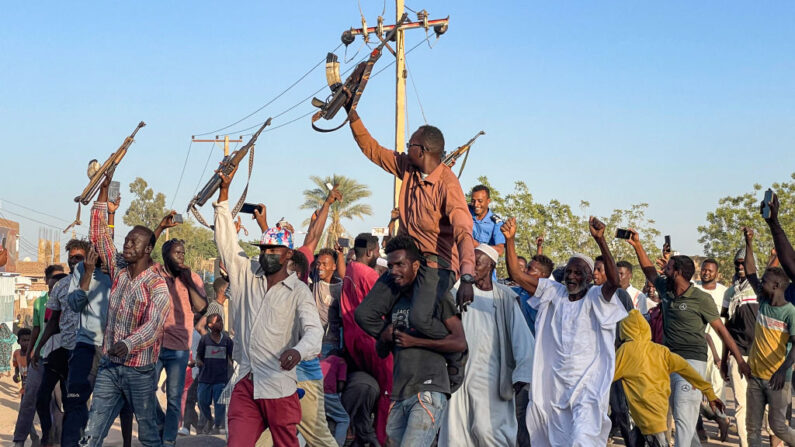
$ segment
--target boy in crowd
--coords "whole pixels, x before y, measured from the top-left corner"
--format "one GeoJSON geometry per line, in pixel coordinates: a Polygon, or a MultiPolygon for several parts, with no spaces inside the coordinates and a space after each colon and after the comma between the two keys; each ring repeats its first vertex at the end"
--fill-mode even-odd
{"type": "Polygon", "coordinates": [[[205,433],[219,434],[225,423],[226,405],[218,402],[227,382],[234,344],[228,334],[223,333],[223,320],[220,314],[212,314],[206,319],[209,332],[202,337],[199,343],[198,350],[197,365],[201,368],[198,378],[198,402],[202,415],[207,422],[205,433]],[[210,409],[212,403],[215,409],[215,418],[212,417],[210,409]]]}
{"type": "Polygon", "coordinates": [[[31,336],[31,330],[27,328],[20,328],[17,333],[17,337],[20,348],[14,351],[12,356],[14,371],[13,379],[15,383],[20,383],[20,389],[19,393],[20,397],[24,395],[25,385],[25,381],[27,374],[27,360],[26,358],[31,336]]]}

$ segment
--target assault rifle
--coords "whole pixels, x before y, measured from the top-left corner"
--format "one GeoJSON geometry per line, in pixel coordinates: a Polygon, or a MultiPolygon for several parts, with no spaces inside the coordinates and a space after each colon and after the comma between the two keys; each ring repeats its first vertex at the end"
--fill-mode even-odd
{"type": "Polygon", "coordinates": [[[321,109],[312,116],[312,129],[321,132],[331,132],[339,129],[348,122],[349,117],[340,125],[332,129],[323,129],[316,126],[315,122],[322,118],[328,120],[332,119],[345,104],[350,102],[350,111],[355,110],[361,95],[365,87],[375,63],[380,57],[384,46],[394,52],[388,45],[388,41],[392,40],[400,26],[408,20],[408,14],[404,14],[397,23],[384,37],[377,36],[382,42],[373,49],[368,60],[361,62],[343,84],[339,72],[339,63],[335,54],[328,52],[326,66],[326,74],[327,82],[332,92],[325,102],[317,98],[312,98],[312,105],[321,109]]]}
{"type": "Polygon", "coordinates": [[[478,137],[485,134],[485,131],[480,131],[472,138],[466,143],[450,153],[445,156],[441,162],[448,166],[452,168],[456,161],[463,155],[465,155],[464,161],[462,163],[458,176],[460,178],[467,161],[470,149],[472,145],[478,137]]]}
{"type": "MultiPolygon", "coordinates": [[[[272,118],[268,118],[264,124],[254,133],[249,141],[241,148],[224,157],[218,170],[225,175],[231,174],[247,154],[249,154],[249,167],[248,178],[250,179],[251,172],[253,167],[254,149],[255,142],[262,131],[271,124],[272,118]]],[[[190,202],[186,211],[193,213],[199,222],[208,227],[212,228],[203,218],[195,207],[199,206],[203,206],[215,193],[220,187],[222,180],[220,174],[215,172],[208,182],[190,202]]],[[[248,187],[248,181],[241,197],[232,212],[233,216],[236,215],[245,200],[248,187]]]]}
{"type": "Polygon", "coordinates": [[[64,230],[64,234],[73,226],[81,224],[80,217],[80,204],[88,205],[97,193],[106,175],[113,173],[116,168],[126,154],[128,149],[134,141],[134,137],[139,130],[146,125],[142,120],[132,133],[127,137],[119,148],[100,166],[95,159],[90,161],[88,169],[89,183],[80,195],[73,199],[79,204],[75,221],[64,230]]]}

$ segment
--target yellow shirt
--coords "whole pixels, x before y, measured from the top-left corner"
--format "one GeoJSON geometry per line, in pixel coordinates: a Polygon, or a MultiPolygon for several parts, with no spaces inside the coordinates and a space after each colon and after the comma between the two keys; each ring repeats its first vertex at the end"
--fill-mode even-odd
{"type": "Polygon", "coordinates": [[[755,326],[754,339],[749,355],[748,363],[754,376],[760,379],[769,380],[782,364],[788,352],[789,340],[790,336],[795,334],[795,307],[788,302],[782,306],[773,306],[766,299],[761,302],[755,326]]]}
{"type": "Polygon", "coordinates": [[[626,396],[630,412],[635,423],[644,435],[659,433],[666,431],[670,386],[670,373],[677,373],[706,395],[709,400],[717,399],[712,386],[701,377],[696,370],[691,367],[683,357],[673,353],[666,347],[652,342],[650,326],[637,310],[632,310],[620,324],[620,336],[625,343],[621,345],[616,354],[616,366],[614,381],[621,379],[626,396]]]}

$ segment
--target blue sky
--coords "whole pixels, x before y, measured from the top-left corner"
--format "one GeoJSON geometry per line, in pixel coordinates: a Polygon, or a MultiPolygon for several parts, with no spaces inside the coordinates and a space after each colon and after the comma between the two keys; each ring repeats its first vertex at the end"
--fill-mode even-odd
{"type": "MultiPolygon", "coordinates": [[[[429,122],[443,129],[450,148],[463,143],[482,128],[487,133],[476,145],[460,183],[467,190],[483,174],[504,194],[522,179],[540,202],[556,198],[577,208],[580,199],[590,201],[589,213],[602,214],[640,202],[650,203],[649,215],[664,234],[671,234],[680,252],[701,253],[696,229],[722,197],[788,179],[793,169],[792,143],[795,138],[795,2],[448,2],[427,0],[408,7],[428,10],[433,18],[451,16],[450,30],[432,48],[422,45],[406,57],[429,122]]],[[[75,211],[73,199],[86,184],[85,167],[90,158],[105,159],[141,119],[148,122],[115,175],[129,204],[128,183],[140,175],[172,202],[191,136],[225,126],[261,106],[293,82],[339,44],[341,31],[361,24],[356,0],[325,2],[40,2],[35,7],[19,2],[4,6],[4,25],[0,30],[0,127],[3,137],[0,215],[21,221],[23,238],[34,244],[40,225],[30,217],[61,228],[68,224],[7,203],[13,201],[71,222],[75,211]]],[[[345,174],[371,186],[374,216],[365,221],[345,222],[351,234],[385,224],[391,205],[391,179],[362,156],[346,128],[329,135],[313,132],[306,118],[260,137],[249,200],[266,202],[272,219],[283,216],[297,224],[310,213],[298,209],[311,175],[345,174]]],[[[370,131],[388,147],[393,139],[394,69],[372,78],[358,109],[370,131]]],[[[231,130],[249,127],[292,106],[325,84],[320,67],[268,108],[231,130]]],[[[211,147],[194,143],[174,207],[182,213],[200,180],[211,147]]],[[[410,131],[424,122],[410,81],[407,96],[410,131]]],[[[368,24],[375,24],[384,2],[361,0],[368,24]]],[[[313,110],[308,101],[273,122],[275,126],[313,110]]],[[[425,37],[421,30],[407,32],[408,49],[425,37]]],[[[386,22],[394,22],[394,5],[387,4],[386,22]]],[[[385,67],[392,56],[385,53],[375,70],[385,67]]],[[[234,198],[242,191],[242,178],[233,185],[234,198]]],[[[216,148],[210,164],[220,161],[221,151],[216,148]]],[[[360,45],[358,39],[347,52],[350,58],[360,45]]]]}

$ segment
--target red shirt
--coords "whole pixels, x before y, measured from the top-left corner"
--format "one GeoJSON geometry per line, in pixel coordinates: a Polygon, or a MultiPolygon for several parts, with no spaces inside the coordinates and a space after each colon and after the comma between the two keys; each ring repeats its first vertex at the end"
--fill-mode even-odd
{"type": "Polygon", "coordinates": [[[337,385],[339,381],[346,382],[347,372],[347,366],[344,360],[340,357],[334,355],[330,355],[320,361],[320,363],[324,379],[324,394],[334,394],[338,393],[337,385]]]}
{"type": "Polygon", "coordinates": [[[353,261],[347,266],[346,273],[343,284],[342,296],[340,302],[343,326],[343,331],[346,347],[351,352],[353,348],[349,341],[362,336],[370,338],[358,325],[355,321],[354,314],[355,310],[369,292],[379,277],[377,272],[370,267],[360,262],[353,261]]]}

